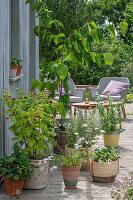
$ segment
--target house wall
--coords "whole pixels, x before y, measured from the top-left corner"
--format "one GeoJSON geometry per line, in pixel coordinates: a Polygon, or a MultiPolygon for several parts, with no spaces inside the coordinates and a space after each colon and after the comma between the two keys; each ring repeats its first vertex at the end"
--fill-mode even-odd
{"type": "MultiPolygon", "coordinates": [[[[34,27],[39,23],[38,18],[36,18],[36,13],[31,11],[31,4],[25,4],[25,0],[1,0],[0,13],[0,58],[0,92],[4,87],[13,92],[13,88],[22,88],[26,94],[31,88],[32,77],[38,79],[39,75],[39,42],[33,31],[34,27]],[[20,57],[23,61],[23,67],[22,72],[24,75],[24,77],[14,82],[10,82],[9,78],[9,74],[10,60],[11,57],[20,57]]],[[[8,129],[10,125],[8,120],[6,120],[4,116],[3,118],[2,114],[5,108],[2,107],[1,92],[0,93],[0,158],[5,154],[11,154],[11,149],[13,144],[11,140],[13,135],[8,129]]]]}

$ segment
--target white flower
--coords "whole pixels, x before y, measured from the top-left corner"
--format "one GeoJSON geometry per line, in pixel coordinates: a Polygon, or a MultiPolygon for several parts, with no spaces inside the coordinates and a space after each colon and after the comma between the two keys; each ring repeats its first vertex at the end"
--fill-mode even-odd
{"type": "Polygon", "coordinates": [[[103,130],[99,131],[104,134],[106,132],[103,130]]]}
{"type": "Polygon", "coordinates": [[[76,132],[73,134],[78,135],[80,134],[76,132]]]}
{"type": "Polygon", "coordinates": [[[87,124],[83,124],[82,127],[88,127],[88,125],[87,124]]]}
{"type": "Polygon", "coordinates": [[[89,144],[88,141],[86,141],[84,142],[88,145],[89,144]]]}

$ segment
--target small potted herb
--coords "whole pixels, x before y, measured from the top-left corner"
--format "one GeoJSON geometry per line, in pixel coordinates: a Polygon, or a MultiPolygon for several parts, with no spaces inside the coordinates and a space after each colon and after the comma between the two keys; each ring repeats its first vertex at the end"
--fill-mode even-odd
{"type": "Polygon", "coordinates": [[[122,121],[122,114],[121,107],[118,101],[114,107],[112,100],[110,96],[108,100],[109,104],[106,109],[104,105],[103,105],[101,101],[98,101],[97,106],[99,113],[99,115],[101,123],[101,133],[103,133],[104,141],[104,145],[107,146],[118,146],[119,144],[119,140],[120,134],[122,131],[121,127],[122,121]]]}
{"type": "Polygon", "coordinates": [[[21,152],[20,151],[18,146],[16,144],[14,148],[14,153],[10,156],[9,157],[5,155],[4,158],[0,159],[0,176],[4,176],[3,177],[5,184],[6,189],[9,196],[11,196],[20,197],[18,196],[22,193],[23,183],[24,185],[24,180],[28,175],[32,175],[32,171],[34,167],[34,166],[30,164],[30,160],[27,156],[27,155],[21,152]]]}
{"type": "Polygon", "coordinates": [[[119,181],[114,181],[114,183],[111,187],[111,195],[112,199],[119,200],[124,200],[124,199],[128,200],[132,200],[133,198],[133,178],[132,176],[130,177],[124,177],[123,176],[122,181],[118,182],[119,181]]]}
{"type": "Polygon", "coordinates": [[[71,152],[66,150],[67,152],[67,156],[62,155],[56,156],[56,161],[60,163],[61,163],[61,165],[63,176],[65,187],[65,188],[69,188],[72,189],[76,188],[76,187],[78,180],[79,172],[80,174],[81,163],[83,156],[80,152],[79,149],[73,149],[71,152]]]}
{"type": "Polygon", "coordinates": [[[70,150],[74,148],[75,145],[79,146],[81,152],[85,154],[86,156],[82,162],[81,166],[81,170],[84,170],[89,169],[89,154],[91,151],[91,147],[97,142],[96,139],[99,134],[100,136],[100,123],[99,116],[90,111],[88,112],[86,117],[83,116],[83,112],[81,111],[80,110],[77,114],[77,116],[71,115],[70,118],[69,122],[66,125],[66,132],[67,144],[66,149],[70,150]]]}
{"type": "Polygon", "coordinates": [[[17,63],[18,67],[16,75],[19,76],[20,76],[22,68],[21,62],[24,61],[18,58],[17,59],[17,63]]]}
{"type": "Polygon", "coordinates": [[[18,67],[17,58],[16,57],[12,57],[10,63],[10,76],[11,78],[15,78],[16,76],[17,71],[18,67]]]}
{"type": "Polygon", "coordinates": [[[93,181],[100,182],[110,182],[114,181],[119,170],[119,158],[121,157],[120,154],[116,153],[116,149],[113,147],[96,147],[92,153],[90,155],[90,171],[93,181]]]}

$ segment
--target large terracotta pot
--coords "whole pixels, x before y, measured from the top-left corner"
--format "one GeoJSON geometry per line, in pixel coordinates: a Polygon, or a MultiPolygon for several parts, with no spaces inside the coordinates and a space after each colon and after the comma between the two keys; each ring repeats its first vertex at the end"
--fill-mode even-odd
{"type": "Polygon", "coordinates": [[[16,75],[19,76],[20,76],[20,74],[22,69],[22,65],[18,65],[17,71],[16,75]]]}
{"type": "Polygon", "coordinates": [[[34,168],[33,172],[33,176],[31,177],[27,177],[24,182],[24,189],[42,189],[46,187],[47,185],[48,171],[49,165],[49,161],[47,160],[48,161],[38,160],[31,160],[31,164],[35,166],[37,166],[37,168],[34,168]]]}
{"type": "Polygon", "coordinates": [[[10,78],[15,78],[16,76],[18,66],[10,66],[10,78]]]}
{"type": "Polygon", "coordinates": [[[64,179],[65,188],[69,188],[72,189],[76,188],[78,180],[79,172],[80,174],[80,167],[68,167],[62,166],[63,179],[64,179]]]}
{"type": "Polygon", "coordinates": [[[96,162],[90,159],[90,171],[93,181],[98,182],[112,182],[114,181],[119,170],[119,162],[118,160],[114,161],[112,161],[109,163],[102,163],[96,162]]]}
{"type": "Polygon", "coordinates": [[[111,135],[107,134],[103,134],[104,142],[104,146],[119,146],[119,142],[120,134],[118,132],[114,132],[114,134],[109,134],[111,135]]]}
{"type": "Polygon", "coordinates": [[[24,181],[24,179],[20,178],[18,180],[6,178],[6,177],[4,174],[3,177],[6,189],[9,196],[14,196],[18,198],[22,192],[24,181]]]}

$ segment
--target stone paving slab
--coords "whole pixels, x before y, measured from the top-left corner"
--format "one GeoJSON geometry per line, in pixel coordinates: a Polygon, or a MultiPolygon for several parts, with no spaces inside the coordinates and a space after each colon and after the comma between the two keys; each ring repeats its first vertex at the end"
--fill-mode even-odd
{"type": "MultiPolygon", "coordinates": [[[[59,166],[57,169],[52,172],[49,172],[49,174],[47,188],[40,190],[23,190],[23,192],[20,198],[20,200],[110,200],[112,199],[110,195],[110,187],[111,183],[97,183],[92,181],[90,175],[88,171],[81,171],[80,174],[77,189],[65,189],[64,186],[61,169],[59,166]]],[[[126,119],[123,119],[123,123],[122,127],[124,131],[120,136],[120,142],[119,151],[123,153],[124,155],[122,159],[120,161],[120,169],[118,174],[116,178],[116,180],[121,180],[120,178],[124,176],[126,176],[130,173],[133,173],[133,114],[133,104],[127,104],[126,106],[125,104],[126,113],[129,114],[126,119]]],[[[7,200],[9,199],[6,193],[4,185],[3,184],[0,188],[0,200],[7,200]]],[[[98,142],[98,145],[103,146],[103,140],[102,135],[98,142]]]]}

